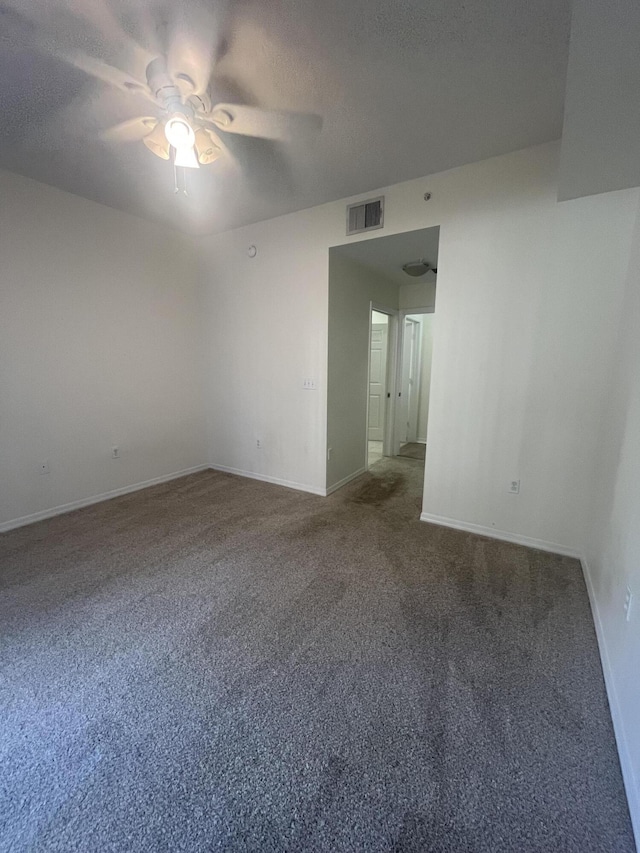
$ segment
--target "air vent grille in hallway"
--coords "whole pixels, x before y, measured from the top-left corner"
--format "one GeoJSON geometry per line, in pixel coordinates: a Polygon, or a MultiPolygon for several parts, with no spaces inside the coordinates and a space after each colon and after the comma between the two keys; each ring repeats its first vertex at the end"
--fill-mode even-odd
{"type": "Polygon", "coordinates": [[[347,235],[358,233],[383,227],[384,217],[384,197],[369,200],[347,206],[347,235]]]}

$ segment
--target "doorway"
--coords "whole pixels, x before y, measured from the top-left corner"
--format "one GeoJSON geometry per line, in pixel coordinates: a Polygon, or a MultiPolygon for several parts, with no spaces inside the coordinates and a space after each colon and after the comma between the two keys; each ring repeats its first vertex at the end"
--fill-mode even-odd
{"type": "Polygon", "coordinates": [[[391,394],[390,389],[390,346],[392,334],[393,311],[376,310],[371,306],[370,314],[369,360],[367,424],[367,469],[371,467],[382,460],[388,450],[389,438],[388,432],[392,420],[389,403],[391,394]]]}
{"type": "Polygon", "coordinates": [[[400,457],[420,460],[424,463],[426,452],[429,409],[434,314],[432,310],[401,311],[401,334],[399,362],[398,394],[396,398],[396,441],[393,453],[400,457]]]}
{"type": "Polygon", "coordinates": [[[436,298],[439,228],[435,226],[415,231],[363,239],[332,247],[329,251],[326,455],[326,490],[328,495],[369,471],[372,477],[400,477],[418,492],[423,488],[422,461],[407,456],[412,450],[424,454],[423,419],[421,413],[425,398],[421,391],[423,359],[422,312],[434,310],[436,298]],[[413,366],[408,369],[411,387],[400,397],[402,351],[405,346],[413,355],[413,366]],[[406,409],[404,416],[405,432],[399,431],[398,399],[406,409]],[[407,327],[416,331],[405,336],[402,331],[408,316],[407,327]]]}

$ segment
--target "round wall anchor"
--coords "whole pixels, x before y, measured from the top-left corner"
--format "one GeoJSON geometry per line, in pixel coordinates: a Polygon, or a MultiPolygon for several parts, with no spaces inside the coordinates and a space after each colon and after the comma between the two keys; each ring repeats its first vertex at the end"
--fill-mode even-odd
{"type": "Polygon", "coordinates": [[[254,258],[257,254],[257,249],[255,245],[251,245],[248,249],[247,253],[250,258],[254,258]]]}
{"type": "Polygon", "coordinates": [[[430,200],[432,196],[431,192],[425,192],[423,197],[425,201],[429,201],[430,200]]]}

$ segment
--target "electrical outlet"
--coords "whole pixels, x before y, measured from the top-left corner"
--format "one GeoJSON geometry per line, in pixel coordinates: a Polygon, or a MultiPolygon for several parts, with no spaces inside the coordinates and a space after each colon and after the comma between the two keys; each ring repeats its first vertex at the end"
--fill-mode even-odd
{"type": "Polygon", "coordinates": [[[257,440],[256,438],[256,446],[258,449],[262,449],[262,440],[258,438],[257,440]]]}
{"type": "Polygon", "coordinates": [[[309,378],[303,379],[303,390],[317,390],[316,380],[309,378]]]}
{"type": "Polygon", "coordinates": [[[50,468],[49,461],[47,460],[43,460],[40,464],[39,469],[39,473],[42,474],[46,474],[50,473],[50,468]]]}
{"type": "Polygon", "coordinates": [[[119,447],[115,446],[113,448],[112,446],[111,457],[114,459],[119,459],[120,457],[120,451],[119,447]]]}
{"type": "Polygon", "coordinates": [[[634,596],[631,588],[627,586],[626,589],[624,601],[624,606],[625,618],[628,623],[630,621],[634,596]]]}
{"type": "Polygon", "coordinates": [[[513,480],[509,482],[509,486],[508,491],[512,494],[519,494],[520,490],[520,481],[518,478],[517,480],[513,480]]]}

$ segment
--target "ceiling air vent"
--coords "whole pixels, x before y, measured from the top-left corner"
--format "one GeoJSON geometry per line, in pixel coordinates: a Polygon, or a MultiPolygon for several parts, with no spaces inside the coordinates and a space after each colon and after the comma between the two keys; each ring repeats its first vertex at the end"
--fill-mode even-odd
{"type": "Polygon", "coordinates": [[[384,197],[380,197],[349,205],[347,207],[347,235],[351,235],[370,230],[378,229],[383,227],[384,217],[384,197]]]}

